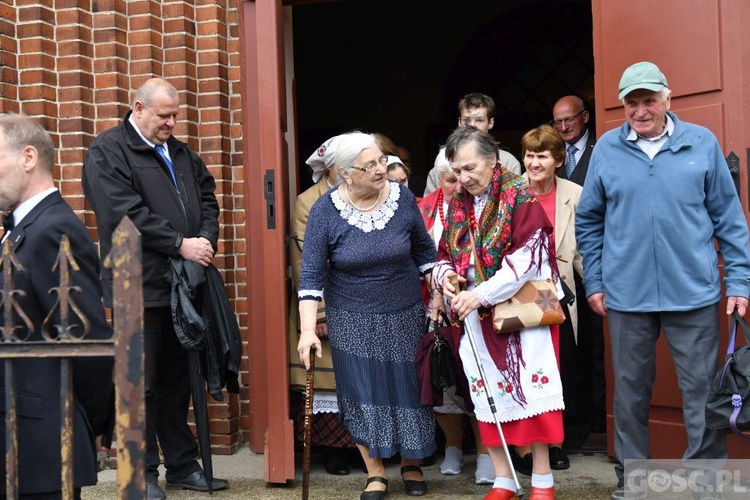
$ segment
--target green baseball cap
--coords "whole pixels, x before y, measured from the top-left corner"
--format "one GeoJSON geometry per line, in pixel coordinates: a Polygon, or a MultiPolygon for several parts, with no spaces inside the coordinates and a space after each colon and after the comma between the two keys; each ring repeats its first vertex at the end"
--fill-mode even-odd
{"type": "Polygon", "coordinates": [[[668,87],[667,80],[665,76],[656,65],[650,62],[644,61],[633,64],[624,71],[619,84],[619,99],[621,100],[632,91],[639,89],[644,89],[656,92],[661,91],[664,87],[668,87]]]}

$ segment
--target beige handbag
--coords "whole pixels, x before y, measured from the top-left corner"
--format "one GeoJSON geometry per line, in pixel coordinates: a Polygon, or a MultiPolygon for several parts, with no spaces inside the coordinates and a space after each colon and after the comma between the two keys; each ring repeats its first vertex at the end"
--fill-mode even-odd
{"type": "MultiPolygon", "coordinates": [[[[494,329],[498,334],[518,331],[522,329],[543,326],[562,324],[566,318],[561,304],[558,299],[556,284],[552,278],[527,281],[515,295],[508,300],[492,306],[492,313],[494,329]]],[[[480,266],[473,233],[469,230],[475,261],[475,270],[484,282],[484,273],[480,266]]]]}

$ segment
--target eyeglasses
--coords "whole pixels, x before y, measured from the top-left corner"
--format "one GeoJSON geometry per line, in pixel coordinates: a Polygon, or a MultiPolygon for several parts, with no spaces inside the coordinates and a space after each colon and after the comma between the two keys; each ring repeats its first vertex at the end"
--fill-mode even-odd
{"type": "Polygon", "coordinates": [[[581,115],[585,110],[586,109],[582,109],[582,110],[575,114],[575,115],[558,120],[552,120],[549,124],[555,127],[560,127],[563,123],[567,125],[571,125],[579,115],[581,115]]]}
{"type": "Polygon", "coordinates": [[[383,155],[375,161],[369,161],[366,165],[362,167],[354,165],[353,164],[350,168],[364,172],[370,173],[379,165],[386,167],[388,160],[387,156],[383,155]]]}

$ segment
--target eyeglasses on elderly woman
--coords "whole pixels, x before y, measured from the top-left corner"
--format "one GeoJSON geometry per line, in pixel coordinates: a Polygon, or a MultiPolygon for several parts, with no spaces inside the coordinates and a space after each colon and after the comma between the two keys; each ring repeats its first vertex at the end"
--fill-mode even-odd
{"type": "Polygon", "coordinates": [[[373,171],[378,165],[383,166],[387,166],[388,159],[385,154],[377,159],[377,161],[374,160],[369,162],[365,165],[361,167],[355,165],[351,165],[350,168],[364,172],[369,173],[373,171]]]}

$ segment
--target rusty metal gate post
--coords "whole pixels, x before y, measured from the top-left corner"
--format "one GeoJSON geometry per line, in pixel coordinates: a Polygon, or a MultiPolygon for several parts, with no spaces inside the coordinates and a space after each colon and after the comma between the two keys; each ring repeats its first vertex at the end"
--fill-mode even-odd
{"type": "Polygon", "coordinates": [[[59,285],[48,291],[57,295],[57,301],[42,323],[41,340],[28,340],[34,332],[34,326],[15,298],[25,293],[15,289],[14,274],[24,270],[15,256],[11,242],[7,239],[2,246],[0,261],[4,285],[0,291],[0,359],[4,360],[5,390],[5,431],[6,499],[15,500],[19,497],[15,359],[60,358],[61,434],[61,481],[62,499],[68,500],[74,497],[73,444],[73,400],[71,358],[80,357],[115,356],[116,437],[118,468],[118,500],[144,499],[146,495],[145,470],[145,389],[141,250],[140,233],[126,216],[113,234],[113,249],[104,264],[112,268],[114,276],[113,290],[114,300],[113,310],[114,338],[105,340],[90,340],[86,338],[90,328],[89,320],[83,316],[69,292],[80,289],[72,284],[70,273],[78,270],[67,236],[63,236],[58,257],[53,270],[59,273],[59,285]],[[70,313],[77,315],[83,327],[83,334],[71,334],[70,313]],[[19,337],[14,331],[24,327],[27,334],[19,337]],[[59,312],[59,324],[52,324],[55,312],[59,312]],[[16,316],[24,324],[16,325],[16,316]]]}
{"type": "Polygon", "coordinates": [[[112,250],[105,260],[104,265],[113,269],[113,324],[115,331],[116,440],[117,454],[117,487],[119,500],[141,499],[146,497],[145,466],[145,388],[143,322],[143,298],[141,244],[140,233],[129,218],[125,217],[114,231],[112,239],[112,250]]]}

